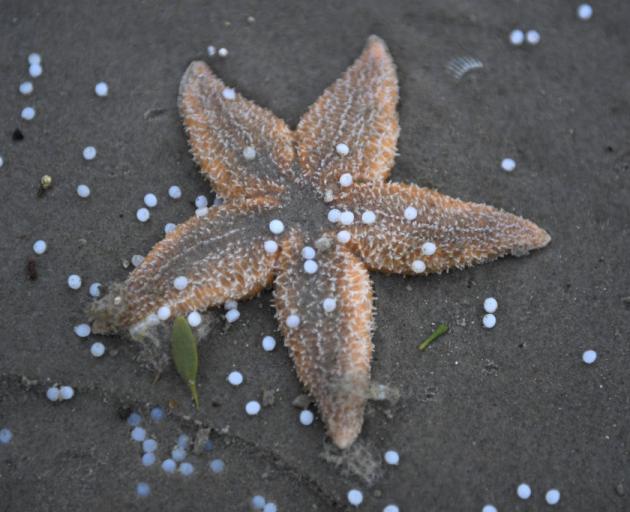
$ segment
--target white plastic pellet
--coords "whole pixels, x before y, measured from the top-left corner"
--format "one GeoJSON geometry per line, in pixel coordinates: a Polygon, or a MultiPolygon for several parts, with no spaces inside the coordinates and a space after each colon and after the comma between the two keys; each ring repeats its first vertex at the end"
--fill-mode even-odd
{"type": "Polygon", "coordinates": [[[175,461],[171,459],[167,459],[162,462],[161,466],[163,470],[167,473],[174,473],[176,469],[177,465],[175,461]]]}
{"type": "Polygon", "coordinates": [[[261,408],[260,402],[256,401],[250,401],[246,403],[245,409],[247,414],[251,416],[256,415],[260,412],[261,408]]]}
{"type": "Polygon", "coordinates": [[[25,120],[29,121],[35,118],[36,112],[34,108],[29,106],[24,108],[21,113],[21,117],[25,120]]]}
{"type": "Polygon", "coordinates": [[[556,489],[551,489],[546,493],[545,498],[546,502],[550,505],[556,505],[560,500],[560,491],[556,489]]]}
{"type": "Polygon", "coordinates": [[[577,9],[577,14],[578,18],[585,21],[591,19],[593,12],[593,10],[590,4],[585,3],[580,5],[579,5],[577,9]]]}
{"type": "Polygon", "coordinates": [[[82,324],[74,325],[73,329],[74,333],[79,337],[83,338],[88,337],[91,333],[91,328],[89,324],[85,323],[82,324]]]}
{"type": "Polygon", "coordinates": [[[269,224],[269,230],[274,234],[281,234],[284,230],[284,224],[281,220],[277,219],[273,219],[269,224]]]}
{"type": "Polygon", "coordinates": [[[43,240],[37,240],[33,245],[33,250],[35,254],[40,255],[44,254],[45,253],[47,249],[47,245],[45,241],[43,240]]]}
{"type": "Polygon", "coordinates": [[[240,312],[236,309],[232,309],[228,311],[227,310],[225,317],[227,322],[229,323],[233,323],[237,321],[240,317],[240,312]]]}
{"type": "Polygon", "coordinates": [[[154,208],[158,203],[157,197],[153,193],[149,193],[144,196],[144,202],[146,206],[150,208],[154,208]]]}
{"type": "Polygon", "coordinates": [[[51,387],[47,389],[46,394],[47,399],[54,402],[54,401],[58,401],[60,398],[60,391],[58,387],[51,387]]]}
{"type": "Polygon", "coordinates": [[[352,490],[348,491],[347,496],[348,501],[352,506],[357,507],[363,502],[363,494],[360,490],[356,489],[350,489],[352,490]]]}
{"type": "Polygon", "coordinates": [[[176,185],[173,185],[169,187],[168,192],[169,197],[173,199],[180,199],[182,195],[182,192],[180,187],[176,185]]]}
{"type": "Polygon", "coordinates": [[[390,465],[398,465],[399,463],[400,457],[397,451],[391,450],[389,450],[385,452],[384,457],[385,462],[390,465]]]}
{"type": "Polygon", "coordinates": [[[262,340],[262,346],[265,351],[269,352],[274,350],[276,346],[276,341],[274,337],[270,336],[264,336],[262,340]]]}
{"type": "Polygon", "coordinates": [[[191,475],[194,471],[194,468],[192,464],[188,462],[184,462],[179,466],[179,471],[182,475],[187,476],[191,475]]]}
{"type": "Polygon", "coordinates": [[[29,75],[34,78],[38,78],[43,73],[43,69],[41,65],[42,64],[36,63],[29,65],[29,75]]]}
{"type": "Polygon", "coordinates": [[[528,30],[526,33],[526,38],[527,42],[531,45],[538,45],[541,39],[540,33],[536,30],[528,30]]]}
{"type": "Polygon", "coordinates": [[[341,156],[346,156],[349,152],[349,147],[344,143],[338,143],[335,147],[336,152],[341,156]]]}
{"type": "Polygon", "coordinates": [[[187,320],[190,326],[194,328],[199,326],[202,322],[202,318],[199,312],[195,311],[192,312],[187,315],[187,320]]]}
{"type": "Polygon", "coordinates": [[[176,289],[180,291],[184,290],[188,285],[188,281],[186,277],[184,276],[179,276],[174,279],[173,284],[176,289]]]}
{"type": "Polygon", "coordinates": [[[80,198],[87,198],[91,195],[91,191],[89,187],[88,186],[84,184],[80,184],[79,186],[78,184],[76,191],[80,198]]]}
{"type": "Polygon", "coordinates": [[[234,386],[238,386],[242,384],[244,379],[242,374],[238,371],[233,371],[228,375],[227,379],[230,384],[234,386]]]}
{"type": "Polygon", "coordinates": [[[518,46],[522,45],[525,40],[525,35],[523,31],[519,29],[515,29],[511,31],[509,38],[512,45],[518,46]]]}
{"type": "Polygon", "coordinates": [[[99,342],[94,342],[96,343],[93,343],[90,349],[91,355],[96,358],[101,358],[104,354],[106,349],[103,343],[99,342]]]}
{"type": "Polygon", "coordinates": [[[75,393],[74,389],[70,386],[66,385],[65,386],[61,386],[59,389],[59,395],[61,400],[69,400],[73,398],[75,393]]]}
{"type": "Polygon", "coordinates": [[[314,416],[313,412],[307,409],[300,412],[299,419],[300,423],[305,426],[308,426],[312,424],[314,420],[314,416]]]}
{"type": "Polygon", "coordinates": [[[496,312],[498,307],[498,303],[496,299],[493,297],[489,297],[484,300],[483,307],[487,314],[488,313],[494,313],[496,312]]]}
{"type": "Polygon", "coordinates": [[[504,171],[508,172],[512,172],[515,169],[516,165],[516,161],[511,158],[504,158],[501,162],[501,167],[504,171]]]}
{"type": "Polygon", "coordinates": [[[144,428],[140,427],[136,427],[132,430],[131,434],[131,438],[135,441],[137,442],[141,442],[145,440],[146,436],[146,432],[144,428]]]}
{"type": "Polygon", "coordinates": [[[203,208],[208,206],[208,200],[206,196],[204,195],[200,195],[196,197],[195,202],[195,207],[198,208],[203,208]]]}
{"type": "Polygon", "coordinates": [[[28,81],[21,83],[19,87],[19,92],[23,95],[29,95],[33,92],[34,88],[32,82],[28,81]]]}
{"type": "Polygon", "coordinates": [[[287,317],[286,322],[287,327],[292,328],[297,328],[300,324],[300,318],[297,314],[292,314],[287,317]]]}
{"type": "Polygon", "coordinates": [[[95,298],[99,298],[101,296],[102,284],[97,282],[95,282],[89,285],[89,295],[95,298]]]}
{"type": "Polygon", "coordinates": [[[108,84],[105,82],[100,82],[95,85],[95,94],[100,97],[106,97],[108,94],[108,84]]]}
{"type": "Polygon", "coordinates": [[[582,359],[584,363],[589,365],[594,363],[596,361],[597,357],[597,352],[593,350],[587,350],[582,354],[582,359]]]}
{"type": "Polygon", "coordinates": [[[156,457],[155,453],[151,452],[148,452],[143,454],[142,459],[142,464],[147,467],[153,465],[156,461],[156,457]]]}
{"type": "Polygon", "coordinates": [[[83,149],[83,158],[88,161],[93,160],[96,156],[96,148],[92,146],[88,146],[83,149]]]}
{"type": "Polygon", "coordinates": [[[517,495],[520,499],[525,500],[529,499],[531,495],[531,489],[529,485],[525,483],[522,483],[518,485],[517,490],[517,495]]]}
{"type": "Polygon", "coordinates": [[[151,493],[151,489],[149,484],[145,482],[142,482],[137,484],[136,489],[137,495],[140,497],[148,497],[151,493]]]}
{"type": "Polygon", "coordinates": [[[68,276],[67,283],[70,289],[77,290],[81,287],[82,281],[80,275],[72,274],[68,276]]]}
{"type": "Polygon", "coordinates": [[[153,452],[157,449],[158,445],[157,441],[154,439],[145,439],[143,442],[143,451],[146,452],[153,452]]]}
{"type": "Polygon", "coordinates": [[[491,329],[495,327],[496,323],[496,318],[494,314],[489,313],[485,315],[484,315],[482,319],[483,326],[487,329],[491,329]]]}
{"type": "Polygon", "coordinates": [[[171,315],[171,310],[169,306],[161,306],[158,310],[157,315],[159,320],[164,321],[169,319],[171,315]]]}

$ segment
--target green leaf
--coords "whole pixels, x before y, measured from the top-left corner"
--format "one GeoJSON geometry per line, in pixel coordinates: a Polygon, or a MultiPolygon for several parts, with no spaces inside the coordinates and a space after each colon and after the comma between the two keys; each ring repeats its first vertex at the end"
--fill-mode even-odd
{"type": "Polygon", "coordinates": [[[197,408],[199,408],[199,401],[196,386],[196,380],[198,368],[198,364],[197,341],[187,321],[184,317],[177,317],[174,322],[171,337],[171,348],[173,360],[176,368],[179,374],[189,387],[194,401],[197,408]]]}
{"type": "Polygon", "coordinates": [[[423,351],[433,342],[438,338],[447,332],[448,332],[448,325],[443,323],[444,324],[439,324],[432,334],[423,341],[418,347],[419,350],[423,351]]]}

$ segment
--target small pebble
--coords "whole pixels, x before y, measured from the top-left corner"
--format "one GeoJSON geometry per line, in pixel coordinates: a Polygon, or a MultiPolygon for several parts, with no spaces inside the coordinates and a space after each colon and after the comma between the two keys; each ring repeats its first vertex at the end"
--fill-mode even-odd
{"type": "Polygon", "coordinates": [[[182,192],[180,187],[176,185],[172,185],[174,186],[169,187],[168,192],[169,197],[173,199],[180,199],[182,195],[182,192]]]}
{"type": "Polygon", "coordinates": [[[60,399],[65,400],[69,400],[73,398],[75,393],[74,389],[70,386],[65,385],[67,386],[61,386],[59,390],[59,393],[60,399]]]}
{"type": "Polygon", "coordinates": [[[153,193],[149,193],[144,196],[144,202],[146,206],[150,208],[154,208],[158,203],[157,197],[153,193]]]}
{"type": "Polygon", "coordinates": [[[240,313],[237,309],[234,309],[227,311],[225,317],[227,322],[229,323],[233,323],[237,321],[240,317],[240,313]]]}
{"type": "Polygon", "coordinates": [[[21,117],[25,120],[29,121],[35,118],[36,112],[34,108],[32,107],[25,107],[22,111],[21,113],[21,117]]]}
{"type": "Polygon", "coordinates": [[[164,226],[164,230],[165,234],[167,234],[174,231],[176,228],[177,227],[176,224],[172,223],[168,223],[164,226]]]}
{"type": "Polygon", "coordinates": [[[232,371],[228,376],[227,379],[230,384],[234,386],[238,386],[243,383],[243,376],[240,372],[236,371],[232,371]]]}
{"type": "Polygon", "coordinates": [[[169,306],[163,306],[158,309],[157,315],[159,320],[164,321],[169,319],[171,315],[171,310],[169,306]]]}
{"type": "Polygon", "coordinates": [[[83,338],[88,337],[91,333],[91,328],[89,324],[85,323],[82,324],[74,325],[73,329],[74,333],[79,337],[83,338]]]}
{"type": "Polygon", "coordinates": [[[37,240],[33,245],[33,250],[37,255],[41,255],[45,253],[47,248],[47,243],[43,240],[37,240]]]}
{"type": "Polygon", "coordinates": [[[153,465],[156,461],[156,457],[155,453],[149,452],[143,454],[142,459],[142,464],[147,467],[153,465]]]}
{"type": "Polygon", "coordinates": [[[195,200],[195,204],[196,208],[204,208],[208,206],[208,200],[206,196],[204,195],[198,195],[195,200]]]}
{"type": "Polygon", "coordinates": [[[252,497],[250,503],[253,509],[257,510],[261,510],[265,507],[266,501],[264,497],[260,495],[257,495],[252,497]]]}
{"type": "Polygon", "coordinates": [[[91,345],[90,351],[93,357],[98,358],[102,357],[104,354],[106,349],[103,343],[99,342],[96,342],[91,345]]]}
{"type": "Polygon", "coordinates": [[[595,362],[597,358],[597,354],[596,351],[592,350],[587,350],[582,354],[582,359],[584,363],[589,365],[595,362]]]}
{"type": "Polygon", "coordinates": [[[264,336],[262,340],[262,346],[265,351],[269,352],[274,350],[276,346],[276,341],[274,337],[270,336],[264,336]]]}
{"type": "Polygon", "coordinates": [[[519,29],[514,29],[510,34],[509,38],[512,45],[518,46],[522,45],[525,39],[525,35],[523,31],[519,29]]]}
{"type": "Polygon", "coordinates": [[[559,490],[555,489],[551,489],[546,493],[545,498],[546,502],[550,505],[556,505],[560,500],[560,494],[559,490]]]}
{"type": "Polygon", "coordinates": [[[71,274],[67,280],[68,287],[74,290],[78,290],[81,286],[82,282],[81,277],[75,274],[71,274]]]}
{"type": "Polygon", "coordinates": [[[218,55],[223,58],[227,57],[229,52],[228,51],[226,48],[220,48],[218,51],[218,55]]]}
{"type": "Polygon", "coordinates": [[[522,483],[518,485],[517,490],[517,495],[520,499],[525,500],[529,499],[531,495],[531,489],[529,485],[525,483],[522,483]]]}
{"type": "Polygon", "coordinates": [[[210,460],[209,466],[213,473],[221,473],[225,468],[225,463],[220,459],[215,459],[211,461],[210,460]]]}
{"type": "Polygon", "coordinates": [[[35,64],[31,64],[29,67],[29,75],[34,78],[38,78],[43,73],[43,69],[41,65],[42,64],[36,63],[35,64]]]}
{"type": "Polygon", "coordinates": [[[192,464],[188,462],[184,462],[180,465],[179,469],[180,473],[185,476],[189,476],[190,475],[194,472],[194,468],[192,464]]]}
{"type": "Polygon", "coordinates": [[[136,254],[131,257],[131,262],[134,267],[137,267],[141,265],[144,260],[144,256],[136,254]]]}
{"type": "Polygon", "coordinates": [[[134,441],[139,442],[143,442],[146,437],[146,432],[144,428],[138,426],[133,429],[131,433],[131,437],[134,441]]]}
{"type": "Polygon", "coordinates": [[[312,424],[314,420],[314,416],[313,412],[307,409],[300,412],[299,419],[300,423],[305,426],[308,426],[312,424]]]}
{"type": "Polygon", "coordinates": [[[341,156],[346,156],[349,152],[349,147],[344,143],[340,143],[335,146],[335,148],[336,152],[341,156]]]}
{"type": "Polygon", "coordinates": [[[19,87],[19,92],[23,95],[29,95],[33,92],[34,88],[32,82],[28,81],[21,83],[19,87]]]}
{"type": "Polygon", "coordinates": [[[58,401],[60,398],[60,392],[59,388],[53,386],[53,387],[48,388],[46,392],[46,397],[51,401],[58,401]]]}
{"type": "Polygon", "coordinates": [[[83,158],[88,161],[89,161],[94,159],[96,155],[96,151],[95,147],[91,146],[88,146],[83,149],[83,158]]]}
{"type": "Polygon", "coordinates": [[[482,319],[483,326],[487,329],[491,329],[495,327],[496,323],[496,318],[494,314],[489,313],[485,315],[484,315],[482,319]]]}
{"type": "Polygon", "coordinates": [[[247,414],[251,416],[256,415],[260,412],[261,408],[260,402],[256,401],[251,401],[246,404],[245,409],[247,414]]]}
{"type": "Polygon", "coordinates": [[[94,91],[95,89],[95,94],[100,97],[106,97],[108,94],[108,84],[105,82],[100,82],[95,85],[94,91]]]}
{"type": "Polygon", "coordinates": [[[265,252],[269,254],[273,254],[277,252],[278,248],[278,244],[273,240],[268,240],[264,242],[264,248],[265,252]]]}
{"type": "Polygon", "coordinates": [[[90,188],[88,186],[84,184],[80,184],[79,186],[78,184],[76,191],[80,198],[87,198],[90,196],[91,192],[90,188]]]}
{"type": "Polygon", "coordinates": [[[347,494],[347,498],[349,503],[353,506],[358,507],[363,501],[363,494],[360,490],[356,489],[351,489],[347,494]]]}
{"type": "Polygon", "coordinates": [[[176,469],[177,465],[175,461],[171,459],[167,459],[162,462],[161,466],[163,470],[167,473],[174,473],[176,469]]]}
{"type": "Polygon", "coordinates": [[[0,431],[0,444],[5,445],[10,443],[12,439],[13,435],[11,431],[7,428],[2,428],[0,431]]]}
{"type": "Polygon", "coordinates": [[[156,440],[152,439],[148,438],[150,439],[145,439],[143,442],[143,451],[148,453],[156,451],[158,444],[156,440]]]}
{"type": "Polygon", "coordinates": [[[400,512],[400,510],[398,506],[394,504],[388,504],[383,510],[383,512],[400,512]]]}
{"type": "Polygon", "coordinates": [[[541,39],[540,33],[536,30],[528,30],[526,33],[526,38],[527,42],[531,45],[538,45],[541,39]]]}
{"type": "Polygon", "coordinates": [[[400,458],[398,452],[393,450],[389,450],[385,452],[384,457],[385,462],[389,465],[398,465],[399,463],[400,458]]]}
{"type": "Polygon", "coordinates": [[[516,162],[511,158],[504,158],[501,162],[501,166],[503,170],[507,172],[511,172],[515,169],[516,165],[516,162]]]}
{"type": "Polygon", "coordinates": [[[150,484],[143,482],[137,484],[136,490],[139,497],[148,497],[151,492],[150,484]]]}
{"type": "Polygon", "coordinates": [[[497,508],[489,503],[482,508],[482,512],[497,512],[497,508]]]}
{"type": "Polygon", "coordinates": [[[300,324],[300,318],[297,314],[292,314],[287,317],[286,322],[287,327],[292,328],[297,328],[300,324]]]}
{"type": "Polygon", "coordinates": [[[585,21],[591,19],[593,12],[592,6],[586,3],[585,3],[580,5],[579,5],[577,9],[577,14],[578,18],[585,21]]]}
{"type": "Polygon", "coordinates": [[[150,412],[150,416],[152,420],[153,421],[157,423],[163,420],[165,416],[165,414],[162,408],[158,407],[154,407],[150,412]]]}
{"type": "Polygon", "coordinates": [[[137,220],[143,223],[147,222],[148,221],[150,217],[150,213],[148,209],[143,207],[137,210],[136,215],[137,220]]]}
{"type": "Polygon", "coordinates": [[[494,313],[496,312],[498,307],[498,303],[496,299],[492,297],[489,297],[484,300],[483,306],[484,310],[488,313],[494,313]]]}
{"type": "Polygon", "coordinates": [[[102,284],[97,282],[95,282],[89,285],[89,295],[95,298],[99,298],[101,296],[102,284]]]}
{"type": "Polygon", "coordinates": [[[129,425],[134,427],[139,425],[141,423],[142,419],[141,415],[140,414],[136,412],[132,412],[127,418],[127,422],[129,425]]]}
{"type": "Polygon", "coordinates": [[[194,328],[194,327],[198,327],[202,322],[202,318],[199,312],[194,311],[187,315],[187,320],[190,326],[194,328]]]}
{"type": "Polygon", "coordinates": [[[186,277],[184,276],[179,276],[174,279],[173,284],[176,289],[180,291],[184,290],[188,285],[188,281],[186,277]]]}

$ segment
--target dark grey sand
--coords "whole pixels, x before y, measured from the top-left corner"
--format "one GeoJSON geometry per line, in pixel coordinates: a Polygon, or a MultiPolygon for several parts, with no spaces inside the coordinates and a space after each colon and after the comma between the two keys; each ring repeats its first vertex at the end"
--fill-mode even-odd
{"type": "Polygon", "coordinates": [[[594,19],[582,23],[574,14],[579,1],[401,1],[44,2],[0,1],[0,153],[6,162],[0,170],[0,426],[12,429],[13,443],[0,447],[0,511],[129,510],[245,511],[250,496],[261,493],[285,511],[346,509],[349,488],[364,490],[363,510],[380,512],[387,503],[397,503],[402,511],[478,511],[488,502],[503,510],[548,510],[543,494],[553,486],[562,492],[558,511],[628,510],[630,506],[628,348],[630,321],[629,227],[630,201],[629,5],[626,0],[594,2],[594,19]],[[533,219],[553,235],[551,246],[524,259],[511,258],[464,271],[422,279],[374,275],[377,315],[373,379],[401,390],[398,404],[370,404],[359,445],[379,459],[387,448],[399,450],[400,466],[383,468],[371,486],[354,473],[347,474],[322,458],[325,435],[320,420],[308,429],[299,425],[293,399],[302,392],[284,347],[265,354],[259,344],[264,334],[277,334],[269,292],[240,307],[243,318],[224,333],[221,320],[201,346],[200,413],[194,413],[187,391],[172,369],[159,379],[134,363],[135,350],[120,338],[102,338],[110,352],[96,361],[71,327],[83,320],[89,282],[125,279],[122,260],[147,252],[161,237],[165,222],[181,222],[193,214],[193,197],[211,192],[190,158],[176,107],[178,81],[191,59],[207,59],[225,81],[295,126],[301,114],[357,56],[371,32],[385,38],[397,63],[401,85],[399,157],[391,179],[421,184],[464,199],[490,203],[533,219]],[[119,408],[131,407],[147,415],[147,404],[169,405],[175,405],[169,420],[147,429],[159,440],[162,459],[180,432],[195,433],[185,414],[212,428],[213,453],[192,458],[196,471],[192,477],[166,476],[158,467],[144,468],[119,408]],[[445,73],[446,61],[458,55],[476,55],[486,67],[457,82],[445,73]],[[27,54],[41,52],[44,70],[31,97],[21,97],[16,88],[27,76],[27,54]],[[513,27],[537,28],[543,37],[539,46],[515,48],[507,40],[513,27]],[[30,283],[24,271],[34,240],[46,239],[49,252],[36,259],[39,278],[30,283]],[[76,387],[74,400],[54,405],[45,399],[45,388],[56,382],[76,387]],[[274,403],[253,419],[244,415],[244,402],[261,397],[264,390],[276,390],[274,403]],[[498,298],[497,326],[489,332],[481,327],[482,300],[489,295],[498,298]],[[449,323],[451,331],[423,354],[415,347],[440,321],[449,323]],[[134,220],[146,192],[156,192],[160,202],[147,225],[134,220]],[[235,367],[245,374],[246,384],[233,389],[224,378],[235,367]],[[209,59],[204,51],[209,44],[230,49],[228,59],[209,59]],[[522,503],[514,492],[521,480],[532,485],[533,498],[522,503]],[[38,181],[44,173],[53,176],[54,187],[38,200],[38,181]],[[227,462],[223,475],[212,475],[206,464],[214,456],[227,462]],[[109,98],[96,98],[92,88],[101,79],[110,84],[109,98]],[[583,350],[597,349],[599,360],[589,368],[580,361],[583,350]],[[165,194],[172,183],[181,185],[185,199],[175,203],[165,194]],[[511,175],[500,170],[499,161],[508,155],[516,159],[517,168],[511,175]],[[85,284],[79,292],[68,289],[65,278],[80,273],[85,284]],[[134,486],[143,480],[153,487],[148,499],[137,498],[134,486]],[[22,122],[19,111],[28,104],[38,109],[35,121],[22,122]],[[97,159],[86,163],[80,154],[85,145],[97,146],[97,159]],[[92,197],[82,201],[74,191],[79,182],[92,187],[92,197]],[[21,142],[11,140],[16,127],[25,133],[21,142]]]}

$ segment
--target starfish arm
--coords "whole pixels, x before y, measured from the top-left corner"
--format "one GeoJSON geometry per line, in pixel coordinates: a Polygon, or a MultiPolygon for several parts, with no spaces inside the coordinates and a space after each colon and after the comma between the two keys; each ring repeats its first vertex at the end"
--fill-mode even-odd
{"type": "Polygon", "coordinates": [[[272,195],[282,191],[287,177],[291,179],[294,156],[293,134],[284,122],[265,109],[244,98],[217,78],[205,63],[196,61],[191,63],[181,79],[178,103],[193,155],[201,170],[211,181],[216,192],[226,198],[272,195]]]}
{"type": "Polygon", "coordinates": [[[337,191],[341,174],[349,173],[355,182],[382,181],[388,176],[394,162],[399,127],[396,109],[398,98],[398,85],[395,67],[384,41],[371,35],[362,54],[354,63],[310,108],[300,121],[296,133],[299,161],[305,176],[320,192],[324,193],[328,190],[337,191]],[[345,144],[349,151],[347,155],[338,154],[335,147],[340,143],[345,144]]]}
{"type": "Polygon", "coordinates": [[[113,286],[106,296],[92,305],[93,331],[97,333],[119,332],[142,324],[162,306],[169,306],[171,318],[222,304],[230,299],[237,300],[255,295],[271,283],[277,253],[269,254],[264,249],[264,241],[274,236],[267,232],[266,213],[274,210],[277,205],[272,199],[257,198],[244,200],[236,200],[225,205],[211,208],[207,215],[193,218],[180,225],[153,248],[139,267],[132,272],[124,283],[113,286]]]}
{"type": "Polygon", "coordinates": [[[359,260],[342,246],[332,247],[317,254],[318,271],[313,274],[306,274],[300,252],[303,245],[301,237],[297,235],[286,240],[278,262],[279,269],[274,291],[276,315],[300,379],[315,399],[329,435],[338,447],[345,448],[352,444],[361,431],[370,378],[370,365],[373,347],[371,340],[373,317],[372,287],[367,270],[359,260]],[[299,316],[299,325],[291,326],[291,315],[299,316]],[[327,299],[334,299],[334,310],[329,300],[325,311],[323,302],[327,299]]]}
{"type": "Polygon", "coordinates": [[[367,184],[355,187],[343,194],[336,207],[353,211],[356,221],[349,229],[351,236],[349,247],[360,256],[370,269],[387,272],[408,274],[441,272],[453,268],[461,268],[495,259],[508,254],[519,256],[547,245],[551,239],[548,233],[532,222],[510,213],[482,204],[461,201],[428,189],[412,185],[388,183],[384,184],[367,184]],[[374,222],[366,224],[362,219],[372,220],[370,213],[364,217],[364,212],[373,212],[374,222]]]}

